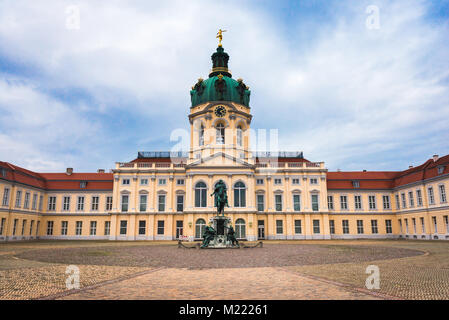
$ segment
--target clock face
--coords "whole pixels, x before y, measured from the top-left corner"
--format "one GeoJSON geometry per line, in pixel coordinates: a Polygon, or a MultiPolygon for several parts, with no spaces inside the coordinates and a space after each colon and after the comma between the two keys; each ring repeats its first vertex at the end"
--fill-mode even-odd
{"type": "Polygon", "coordinates": [[[224,106],[220,105],[215,108],[215,115],[218,117],[224,117],[226,114],[226,110],[224,106]]]}

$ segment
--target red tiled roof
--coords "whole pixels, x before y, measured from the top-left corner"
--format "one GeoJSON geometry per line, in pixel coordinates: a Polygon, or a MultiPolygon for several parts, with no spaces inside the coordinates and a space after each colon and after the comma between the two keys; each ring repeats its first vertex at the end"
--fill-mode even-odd
{"type": "Polygon", "coordinates": [[[65,173],[37,173],[11,164],[6,162],[0,162],[0,167],[6,168],[6,175],[5,179],[46,190],[76,189],[83,190],[113,190],[113,173],[72,173],[70,176],[65,173]],[[80,184],[81,180],[87,182],[86,188],[81,189],[80,184]]]}
{"type": "Polygon", "coordinates": [[[442,174],[449,174],[449,154],[440,158],[436,161],[430,159],[418,166],[402,171],[382,171],[346,172],[327,172],[327,189],[390,189],[411,183],[431,178],[438,176],[438,166],[444,166],[444,170],[442,174]],[[359,181],[360,188],[355,188],[353,185],[353,181],[359,181]]]}

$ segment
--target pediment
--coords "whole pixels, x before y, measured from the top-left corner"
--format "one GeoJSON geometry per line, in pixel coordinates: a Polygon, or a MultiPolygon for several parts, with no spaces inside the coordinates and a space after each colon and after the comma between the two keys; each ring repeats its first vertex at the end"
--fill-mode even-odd
{"type": "Polygon", "coordinates": [[[191,168],[206,167],[239,167],[250,168],[254,166],[245,161],[234,157],[223,152],[218,152],[214,154],[205,158],[199,159],[186,166],[191,168]]]}

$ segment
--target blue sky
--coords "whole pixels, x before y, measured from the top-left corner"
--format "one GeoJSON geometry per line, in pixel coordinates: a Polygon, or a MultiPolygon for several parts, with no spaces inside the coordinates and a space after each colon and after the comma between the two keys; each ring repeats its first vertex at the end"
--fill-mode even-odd
{"type": "Polygon", "coordinates": [[[0,159],[34,170],[45,172],[61,171],[73,166],[77,172],[114,168],[114,162],[132,160],[138,151],[169,150],[177,143],[169,139],[174,130],[189,129],[187,117],[190,105],[189,89],[199,77],[206,78],[211,67],[210,56],[216,48],[215,34],[218,28],[226,29],[223,44],[230,57],[229,64],[235,78],[242,77],[251,90],[252,127],[256,129],[278,129],[280,150],[301,150],[310,161],[325,161],[329,170],[401,170],[421,163],[435,154],[449,154],[449,1],[320,1],[316,0],[278,1],[259,0],[233,1],[59,1],[1,0],[0,6],[0,159]],[[379,8],[379,29],[368,29],[366,23],[369,14],[366,10],[369,5],[379,8]],[[79,10],[79,28],[73,28],[73,10],[79,10]]]}

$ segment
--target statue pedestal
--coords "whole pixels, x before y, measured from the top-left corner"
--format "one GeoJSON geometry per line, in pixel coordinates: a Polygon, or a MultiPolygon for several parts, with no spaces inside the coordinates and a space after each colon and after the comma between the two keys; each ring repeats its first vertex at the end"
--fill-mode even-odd
{"type": "Polygon", "coordinates": [[[233,246],[231,241],[228,240],[228,228],[231,223],[231,218],[224,216],[215,216],[211,218],[212,226],[216,232],[216,234],[212,240],[208,244],[207,248],[217,248],[215,249],[224,248],[234,248],[239,246],[233,246]]]}

